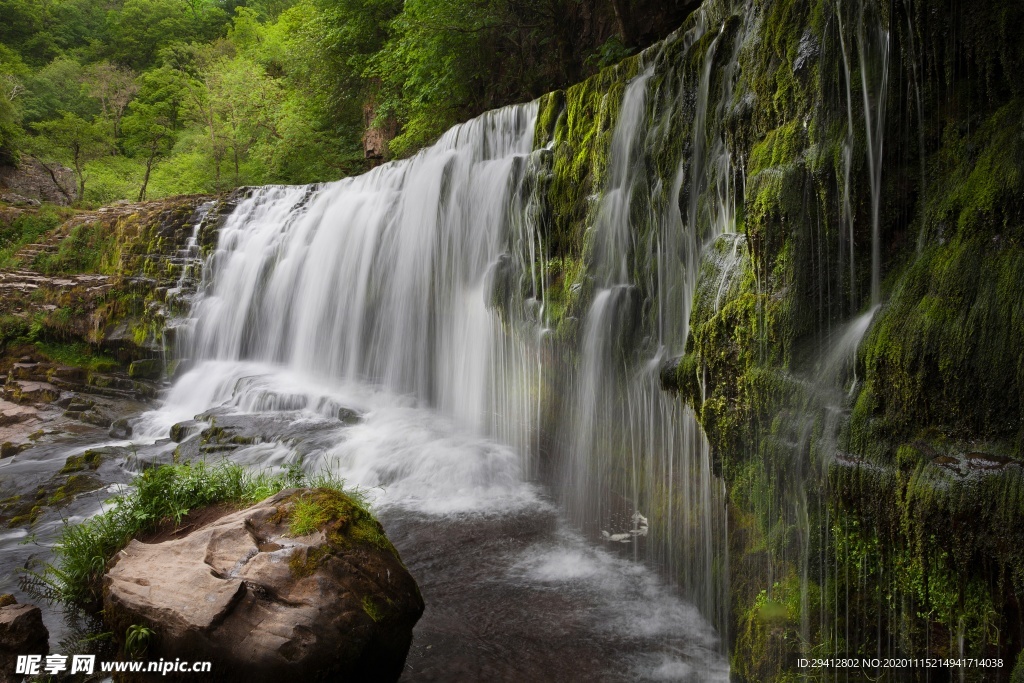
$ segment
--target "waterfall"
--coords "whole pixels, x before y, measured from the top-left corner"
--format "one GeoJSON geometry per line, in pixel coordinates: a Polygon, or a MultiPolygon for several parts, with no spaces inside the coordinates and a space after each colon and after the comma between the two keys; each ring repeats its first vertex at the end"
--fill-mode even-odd
{"type": "Polygon", "coordinates": [[[684,353],[701,258],[718,237],[735,229],[735,167],[724,139],[724,120],[731,105],[742,38],[737,38],[722,56],[718,52],[726,34],[702,12],[682,39],[687,53],[710,31],[717,31],[700,59],[701,69],[694,77],[680,71],[663,80],[660,92],[649,92],[658,55],[626,87],[610,148],[608,180],[594,219],[590,265],[596,292],[582,325],[576,373],[568,380],[570,401],[559,427],[564,460],[559,485],[572,522],[596,536],[598,532],[611,543],[628,544],[634,556],[661,567],[720,629],[727,623],[727,558],[724,484],[712,472],[710,446],[692,411],[662,389],[658,373],[664,361],[684,353]],[[678,111],[691,96],[694,102],[689,151],[678,154],[675,172],[669,178],[651,178],[652,160],[672,149],[677,133],[651,112],[678,111]],[[712,99],[712,81],[720,85],[712,99]]]}
{"type": "MultiPolygon", "coordinates": [[[[881,227],[882,173],[884,164],[885,120],[889,80],[890,48],[890,33],[880,17],[872,16],[870,5],[862,0],[858,4],[855,37],[859,69],[859,75],[871,204],[871,305],[878,305],[881,300],[881,227]]],[[[835,7],[843,64],[846,95],[847,136],[843,147],[842,220],[849,228],[849,263],[851,283],[855,281],[854,242],[854,223],[851,194],[851,179],[854,143],[854,117],[852,87],[853,73],[843,22],[843,4],[837,1],[835,7]]],[[[856,296],[851,286],[851,308],[856,308],[856,296]]]]}
{"type": "Polygon", "coordinates": [[[470,429],[493,436],[527,454],[534,413],[530,404],[536,364],[531,344],[506,335],[491,300],[517,285],[508,273],[510,253],[528,249],[535,236],[521,219],[518,190],[532,145],[535,104],[494,111],[451,131],[434,146],[409,161],[382,166],[365,175],[322,186],[258,188],[228,218],[206,273],[206,294],[193,311],[198,322],[191,356],[197,359],[254,360],[284,366],[296,372],[333,380],[369,383],[432,405],[470,429]]]}
{"type": "Polygon", "coordinates": [[[348,407],[364,412],[366,423],[291,447],[255,446],[236,457],[255,465],[329,466],[361,485],[383,489],[379,502],[406,504],[431,513],[540,504],[531,483],[546,473],[571,524],[595,542],[610,538],[608,549],[653,565],[723,632],[728,620],[725,486],[714,473],[709,445],[692,410],[660,387],[663,362],[684,352],[701,257],[719,236],[734,229],[737,170],[724,139],[742,40],[703,11],[682,39],[687,52],[702,44],[697,73],[689,73],[652,48],[622,96],[608,154],[609,168],[588,229],[585,277],[595,285],[577,340],[554,340],[544,305],[545,233],[538,189],[547,151],[533,149],[537,104],[506,107],[456,127],[411,159],[385,164],[362,176],[316,186],[254,188],[240,201],[221,226],[217,247],[208,258],[189,326],[177,348],[195,367],[170,389],[165,407],[140,430],[156,437],[180,420],[216,418],[220,411],[276,411],[320,430],[348,407]],[[693,106],[686,144],[679,145],[672,115],[693,106]],[[664,176],[650,171],[655,157],[676,159],[664,176]],[[669,71],[654,89],[654,74],[669,71]]]}

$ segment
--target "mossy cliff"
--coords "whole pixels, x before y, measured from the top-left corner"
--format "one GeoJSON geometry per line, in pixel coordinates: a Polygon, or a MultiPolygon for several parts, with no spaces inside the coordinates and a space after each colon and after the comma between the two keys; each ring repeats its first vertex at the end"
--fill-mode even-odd
{"type": "MultiPolygon", "coordinates": [[[[547,310],[553,328],[571,330],[587,311],[596,209],[606,185],[612,134],[629,79],[649,71],[643,147],[631,196],[631,271],[644,299],[644,327],[651,332],[666,294],[652,251],[653,234],[674,209],[701,256],[687,268],[695,296],[683,303],[688,329],[669,339],[674,359],[661,371],[665,388],[695,409],[729,493],[731,653],[735,673],[745,680],[780,680],[815,673],[796,667],[799,656],[959,656],[1002,659],[1002,668],[964,668],[965,680],[1009,680],[1023,642],[1019,595],[1024,591],[1024,499],[1021,487],[1024,438],[1024,62],[1024,5],[991,1],[966,4],[917,0],[836,4],[822,0],[707,1],[669,40],[575,87],[542,98],[536,131],[546,246],[547,310]]],[[[922,671],[854,670],[851,677],[923,677],[922,671]]],[[[946,668],[933,672],[941,678],[961,673],[946,668]]]]}
{"type": "MultiPolygon", "coordinates": [[[[215,226],[222,207],[231,207],[231,202],[212,202],[210,197],[192,196],[135,204],[122,204],[84,213],[65,210],[60,223],[36,236],[36,242],[13,250],[7,258],[7,268],[0,272],[5,294],[0,310],[0,350],[9,360],[28,355],[89,371],[108,372],[119,368],[143,379],[159,379],[166,342],[164,328],[167,318],[184,313],[188,303],[173,295],[185,268],[197,269],[194,256],[183,253],[198,221],[209,227],[215,226]]],[[[49,217],[47,206],[39,211],[49,217]]]]}

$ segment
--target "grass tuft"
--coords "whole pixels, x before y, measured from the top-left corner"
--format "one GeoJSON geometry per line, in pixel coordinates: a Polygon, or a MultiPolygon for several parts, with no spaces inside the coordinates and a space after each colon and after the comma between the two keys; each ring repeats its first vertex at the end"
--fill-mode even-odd
{"type": "MultiPolygon", "coordinates": [[[[173,520],[176,525],[192,510],[220,503],[233,503],[242,507],[265,499],[286,488],[316,485],[318,492],[336,491],[339,497],[345,481],[324,474],[307,477],[297,466],[281,474],[255,473],[239,465],[225,461],[214,464],[200,462],[168,465],[146,470],[133,481],[131,488],[112,499],[106,511],[80,524],[65,524],[54,550],[54,559],[38,572],[26,571],[21,581],[25,590],[49,602],[90,611],[98,610],[102,603],[102,578],[109,560],[135,536],[155,528],[165,520],[173,520]]],[[[361,501],[355,506],[371,520],[357,492],[352,501],[361,501]]]]}

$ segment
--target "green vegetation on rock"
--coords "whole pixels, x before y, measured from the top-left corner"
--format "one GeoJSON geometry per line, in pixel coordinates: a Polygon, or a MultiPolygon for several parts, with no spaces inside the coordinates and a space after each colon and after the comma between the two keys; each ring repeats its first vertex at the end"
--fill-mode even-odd
{"type": "MultiPolygon", "coordinates": [[[[215,504],[228,504],[240,507],[260,501],[286,488],[312,486],[324,499],[351,501],[355,500],[341,493],[344,482],[325,476],[308,477],[296,469],[280,474],[254,473],[240,466],[224,461],[214,464],[199,462],[162,466],[146,470],[133,481],[130,489],[114,498],[108,510],[80,524],[66,524],[54,550],[54,559],[39,572],[29,572],[25,578],[28,587],[48,599],[68,606],[93,609],[101,603],[101,581],[107,561],[137,535],[166,524],[177,525],[192,511],[215,504]]],[[[365,508],[350,503],[363,514],[372,520],[365,508]]],[[[354,528],[366,523],[361,516],[354,528]]]]}

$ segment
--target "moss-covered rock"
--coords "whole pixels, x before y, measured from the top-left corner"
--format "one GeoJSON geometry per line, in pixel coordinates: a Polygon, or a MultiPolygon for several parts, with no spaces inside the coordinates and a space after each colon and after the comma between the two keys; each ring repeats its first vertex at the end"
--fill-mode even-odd
{"type": "MultiPolygon", "coordinates": [[[[662,305],[651,282],[661,265],[643,258],[654,249],[646,217],[666,206],[695,207],[696,225],[683,225],[703,239],[712,215],[707,204],[730,199],[709,193],[692,155],[721,140],[736,176],[734,234],[703,249],[686,345],[661,371],[662,385],[694,408],[729,490],[733,671],[747,680],[782,680],[794,674],[796,656],[874,653],[882,641],[897,655],[956,654],[958,648],[976,657],[1008,652],[998,678],[1007,679],[1022,643],[1019,602],[1024,576],[1020,555],[1018,475],[1024,441],[1024,265],[1021,248],[1024,226],[1021,35],[1009,28],[1024,18],[1024,6],[992,1],[953,6],[932,0],[838,4],[821,0],[757,0],[749,3],[709,2],[668,42],[576,87],[541,98],[535,140],[552,153],[545,199],[547,242],[545,305],[555,321],[582,318],[590,301],[588,241],[607,181],[609,147],[622,94],[632,76],[651,69],[638,207],[629,217],[636,254],[627,255],[649,322],[662,305]],[[728,96],[703,142],[693,129],[699,86],[728,96]]],[[[560,337],[571,345],[579,327],[560,337]]],[[[993,671],[964,673],[977,681],[993,671]]]]}
{"type": "Polygon", "coordinates": [[[134,540],[114,558],[104,578],[103,618],[124,649],[133,644],[130,628],[143,626],[150,631],[145,654],[149,659],[187,656],[214,662],[219,679],[273,681],[292,676],[308,680],[339,677],[356,680],[398,680],[412,639],[412,628],[425,608],[419,590],[377,522],[361,504],[336,489],[287,489],[249,508],[228,513],[169,541],[145,544],[134,540]],[[201,604],[178,596],[194,596],[198,589],[205,597],[201,604]]]}

